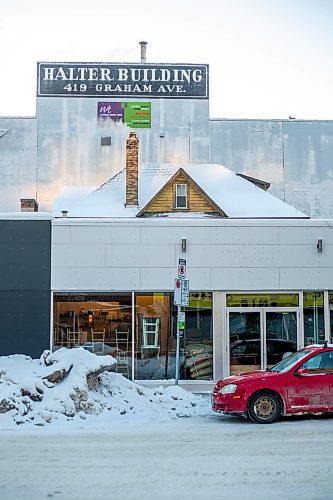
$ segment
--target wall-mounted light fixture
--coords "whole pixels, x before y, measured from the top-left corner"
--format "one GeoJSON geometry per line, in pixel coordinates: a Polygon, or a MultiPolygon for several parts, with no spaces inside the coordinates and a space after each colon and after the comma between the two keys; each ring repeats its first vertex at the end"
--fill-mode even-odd
{"type": "Polygon", "coordinates": [[[181,250],[183,253],[187,251],[186,250],[187,242],[186,237],[183,237],[181,241],[181,250]]]}
{"type": "Polygon", "coordinates": [[[318,238],[317,243],[317,249],[320,254],[323,250],[323,245],[322,238],[318,238]]]}

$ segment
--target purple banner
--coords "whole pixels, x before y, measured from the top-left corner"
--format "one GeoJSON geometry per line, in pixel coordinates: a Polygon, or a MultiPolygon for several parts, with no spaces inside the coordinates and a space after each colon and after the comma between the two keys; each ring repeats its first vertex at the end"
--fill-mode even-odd
{"type": "Polygon", "coordinates": [[[124,109],[121,104],[121,102],[98,102],[98,106],[97,111],[98,118],[109,118],[113,120],[114,121],[124,121],[124,109]]]}

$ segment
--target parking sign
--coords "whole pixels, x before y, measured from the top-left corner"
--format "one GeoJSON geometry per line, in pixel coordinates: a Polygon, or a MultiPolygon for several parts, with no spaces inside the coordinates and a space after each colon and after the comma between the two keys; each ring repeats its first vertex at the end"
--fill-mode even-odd
{"type": "Polygon", "coordinates": [[[179,259],[178,268],[178,277],[181,278],[185,278],[186,274],[186,260],[184,259],[179,259]]]}
{"type": "Polygon", "coordinates": [[[184,306],[188,306],[189,304],[189,280],[186,280],[182,279],[181,282],[181,305],[184,306]]]}
{"type": "Polygon", "coordinates": [[[182,280],[178,278],[176,280],[175,278],[174,293],[174,304],[177,305],[181,305],[182,301],[182,280]]]}

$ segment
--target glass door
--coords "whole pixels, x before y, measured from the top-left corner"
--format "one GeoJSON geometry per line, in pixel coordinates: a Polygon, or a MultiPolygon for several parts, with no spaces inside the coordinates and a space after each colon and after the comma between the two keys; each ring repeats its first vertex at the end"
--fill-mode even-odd
{"type": "Polygon", "coordinates": [[[295,352],[297,349],[297,311],[265,311],[264,335],[265,337],[265,350],[264,355],[265,361],[265,367],[269,368],[291,353],[295,352]]]}
{"type": "Polygon", "coordinates": [[[312,344],[322,344],[325,339],[324,314],[324,292],[317,291],[315,292],[303,292],[303,306],[304,328],[304,345],[306,346],[312,344]]]}
{"type": "Polygon", "coordinates": [[[228,312],[229,340],[230,366],[230,374],[234,375],[242,373],[254,371],[260,369],[262,364],[262,350],[261,333],[262,329],[261,324],[262,323],[260,311],[232,311],[228,312]]]}
{"type": "Polygon", "coordinates": [[[230,375],[234,375],[269,368],[291,353],[297,351],[298,327],[298,314],[296,310],[274,310],[263,308],[250,309],[241,309],[228,311],[227,315],[228,329],[229,351],[230,375]]]}

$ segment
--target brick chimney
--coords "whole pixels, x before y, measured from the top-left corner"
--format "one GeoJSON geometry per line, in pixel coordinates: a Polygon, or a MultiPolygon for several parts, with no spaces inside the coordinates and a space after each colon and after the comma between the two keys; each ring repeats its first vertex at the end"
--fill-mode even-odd
{"type": "Polygon", "coordinates": [[[128,138],[126,142],[126,199],[125,206],[138,206],[138,161],[139,141],[135,131],[131,130],[128,138]]]}
{"type": "Polygon", "coordinates": [[[21,208],[21,212],[38,212],[38,203],[35,199],[27,198],[22,198],[21,200],[20,198],[21,208]]]}

